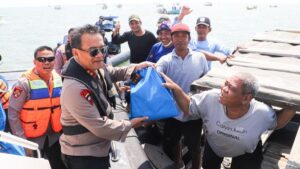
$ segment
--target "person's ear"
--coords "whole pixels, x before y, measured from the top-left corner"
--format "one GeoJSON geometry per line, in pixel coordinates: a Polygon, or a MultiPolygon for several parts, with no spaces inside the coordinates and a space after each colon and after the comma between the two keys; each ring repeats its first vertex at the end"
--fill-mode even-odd
{"type": "Polygon", "coordinates": [[[246,104],[250,103],[253,98],[254,97],[250,94],[245,94],[243,97],[242,103],[245,104],[246,104]]]}
{"type": "Polygon", "coordinates": [[[74,48],[72,48],[72,52],[73,56],[77,56],[78,54],[78,49],[74,48]]]}

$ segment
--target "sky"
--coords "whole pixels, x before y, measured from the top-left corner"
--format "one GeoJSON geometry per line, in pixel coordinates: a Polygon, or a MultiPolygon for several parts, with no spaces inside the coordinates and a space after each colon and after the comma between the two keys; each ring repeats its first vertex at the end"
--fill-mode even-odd
{"type": "Polygon", "coordinates": [[[37,6],[58,5],[67,5],[65,4],[73,5],[86,4],[105,3],[109,4],[110,3],[123,3],[121,4],[130,3],[174,3],[178,2],[182,4],[196,2],[203,3],[207,1],[213,2],[222,2],[243,3],[247,4],[266,3],[272,4],[289,3],[300,3],[299,0],[83,0],[33,0],[0,0],[0,7],[4,7],[23,6],[37,6]]]}

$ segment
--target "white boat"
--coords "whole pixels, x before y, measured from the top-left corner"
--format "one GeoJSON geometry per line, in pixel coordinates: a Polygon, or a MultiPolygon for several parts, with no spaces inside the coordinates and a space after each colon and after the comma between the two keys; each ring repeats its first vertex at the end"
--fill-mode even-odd
{"type": "Polygon", "coordinates": [[[246,8],[248,10],[252,10],[257,9],[257,5],[247,5],[246,8]]]}
{"type": "Polygon", "coordinates": [[[61,5],[55,5],[54,8],[56,10],[61,10],[62,6],[61,8],[61,5]]]}
{"type": "Polygon", "coordinates": [[[212,2],[208,1],[206,3],[205,1],[203,5],[206,6],[212,6],[213,5],[212,2]]]}
{"type": "Polygon", "coordinates": [[[123,5],[121,4],[117,4],[116,7],[118,8],[122,8],[123,5]]]}
{"type": "Polygon", "coordinates": [[[50,165],[48,161],[48,160],[41,158],[40,152],[38,148],[38,144],[35,143],[15,136],[8,133],[6,133],[2,131],[0,131],[0,141],[1,141],[19,146],[36,151],[37,153],[37,158],[20,156],[19,155],[15,155],[3,153],[0,152],[0,160],[1,168],[3,169],[7,169],[11,168],[16,169],[51,169],[50,165]]]}
{"type": "Polygon", "coordinates": [[[279,6],[276,4],[270,4],[269,7],[272,8],[277,8],[279,6]]]}
{"type": "Polygon", "coordinates": [[[102,9],[105,10],[109,7],[104,3],[103,5],[102,3],[102,9]]]}

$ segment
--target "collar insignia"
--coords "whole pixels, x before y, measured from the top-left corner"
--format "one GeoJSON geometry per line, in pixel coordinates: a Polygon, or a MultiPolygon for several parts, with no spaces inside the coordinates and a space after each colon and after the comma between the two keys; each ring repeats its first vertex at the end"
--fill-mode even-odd
{"type": "Polygon", "coordinates": [[[93,105],[93,101],[91,95],[91,91],[88,89],[82,89],[80,93],[80,95],[88,101],[90,105],[93,105]]]}

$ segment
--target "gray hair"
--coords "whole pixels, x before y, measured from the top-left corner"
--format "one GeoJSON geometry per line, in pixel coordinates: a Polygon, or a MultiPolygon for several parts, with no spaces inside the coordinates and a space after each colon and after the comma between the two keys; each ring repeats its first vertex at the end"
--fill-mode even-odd
{"type": "Polygon", "coordinates": [[[252,75],[249,73],[243,72],[239,72],[240,73],[236,73],[234,76],[238,77],[242,82],[242,86],[241,84],[242,89],[242,93],[245,94],[251,94],[254,98],[258,92],[259,86],[257,79],[252,75]]]}

